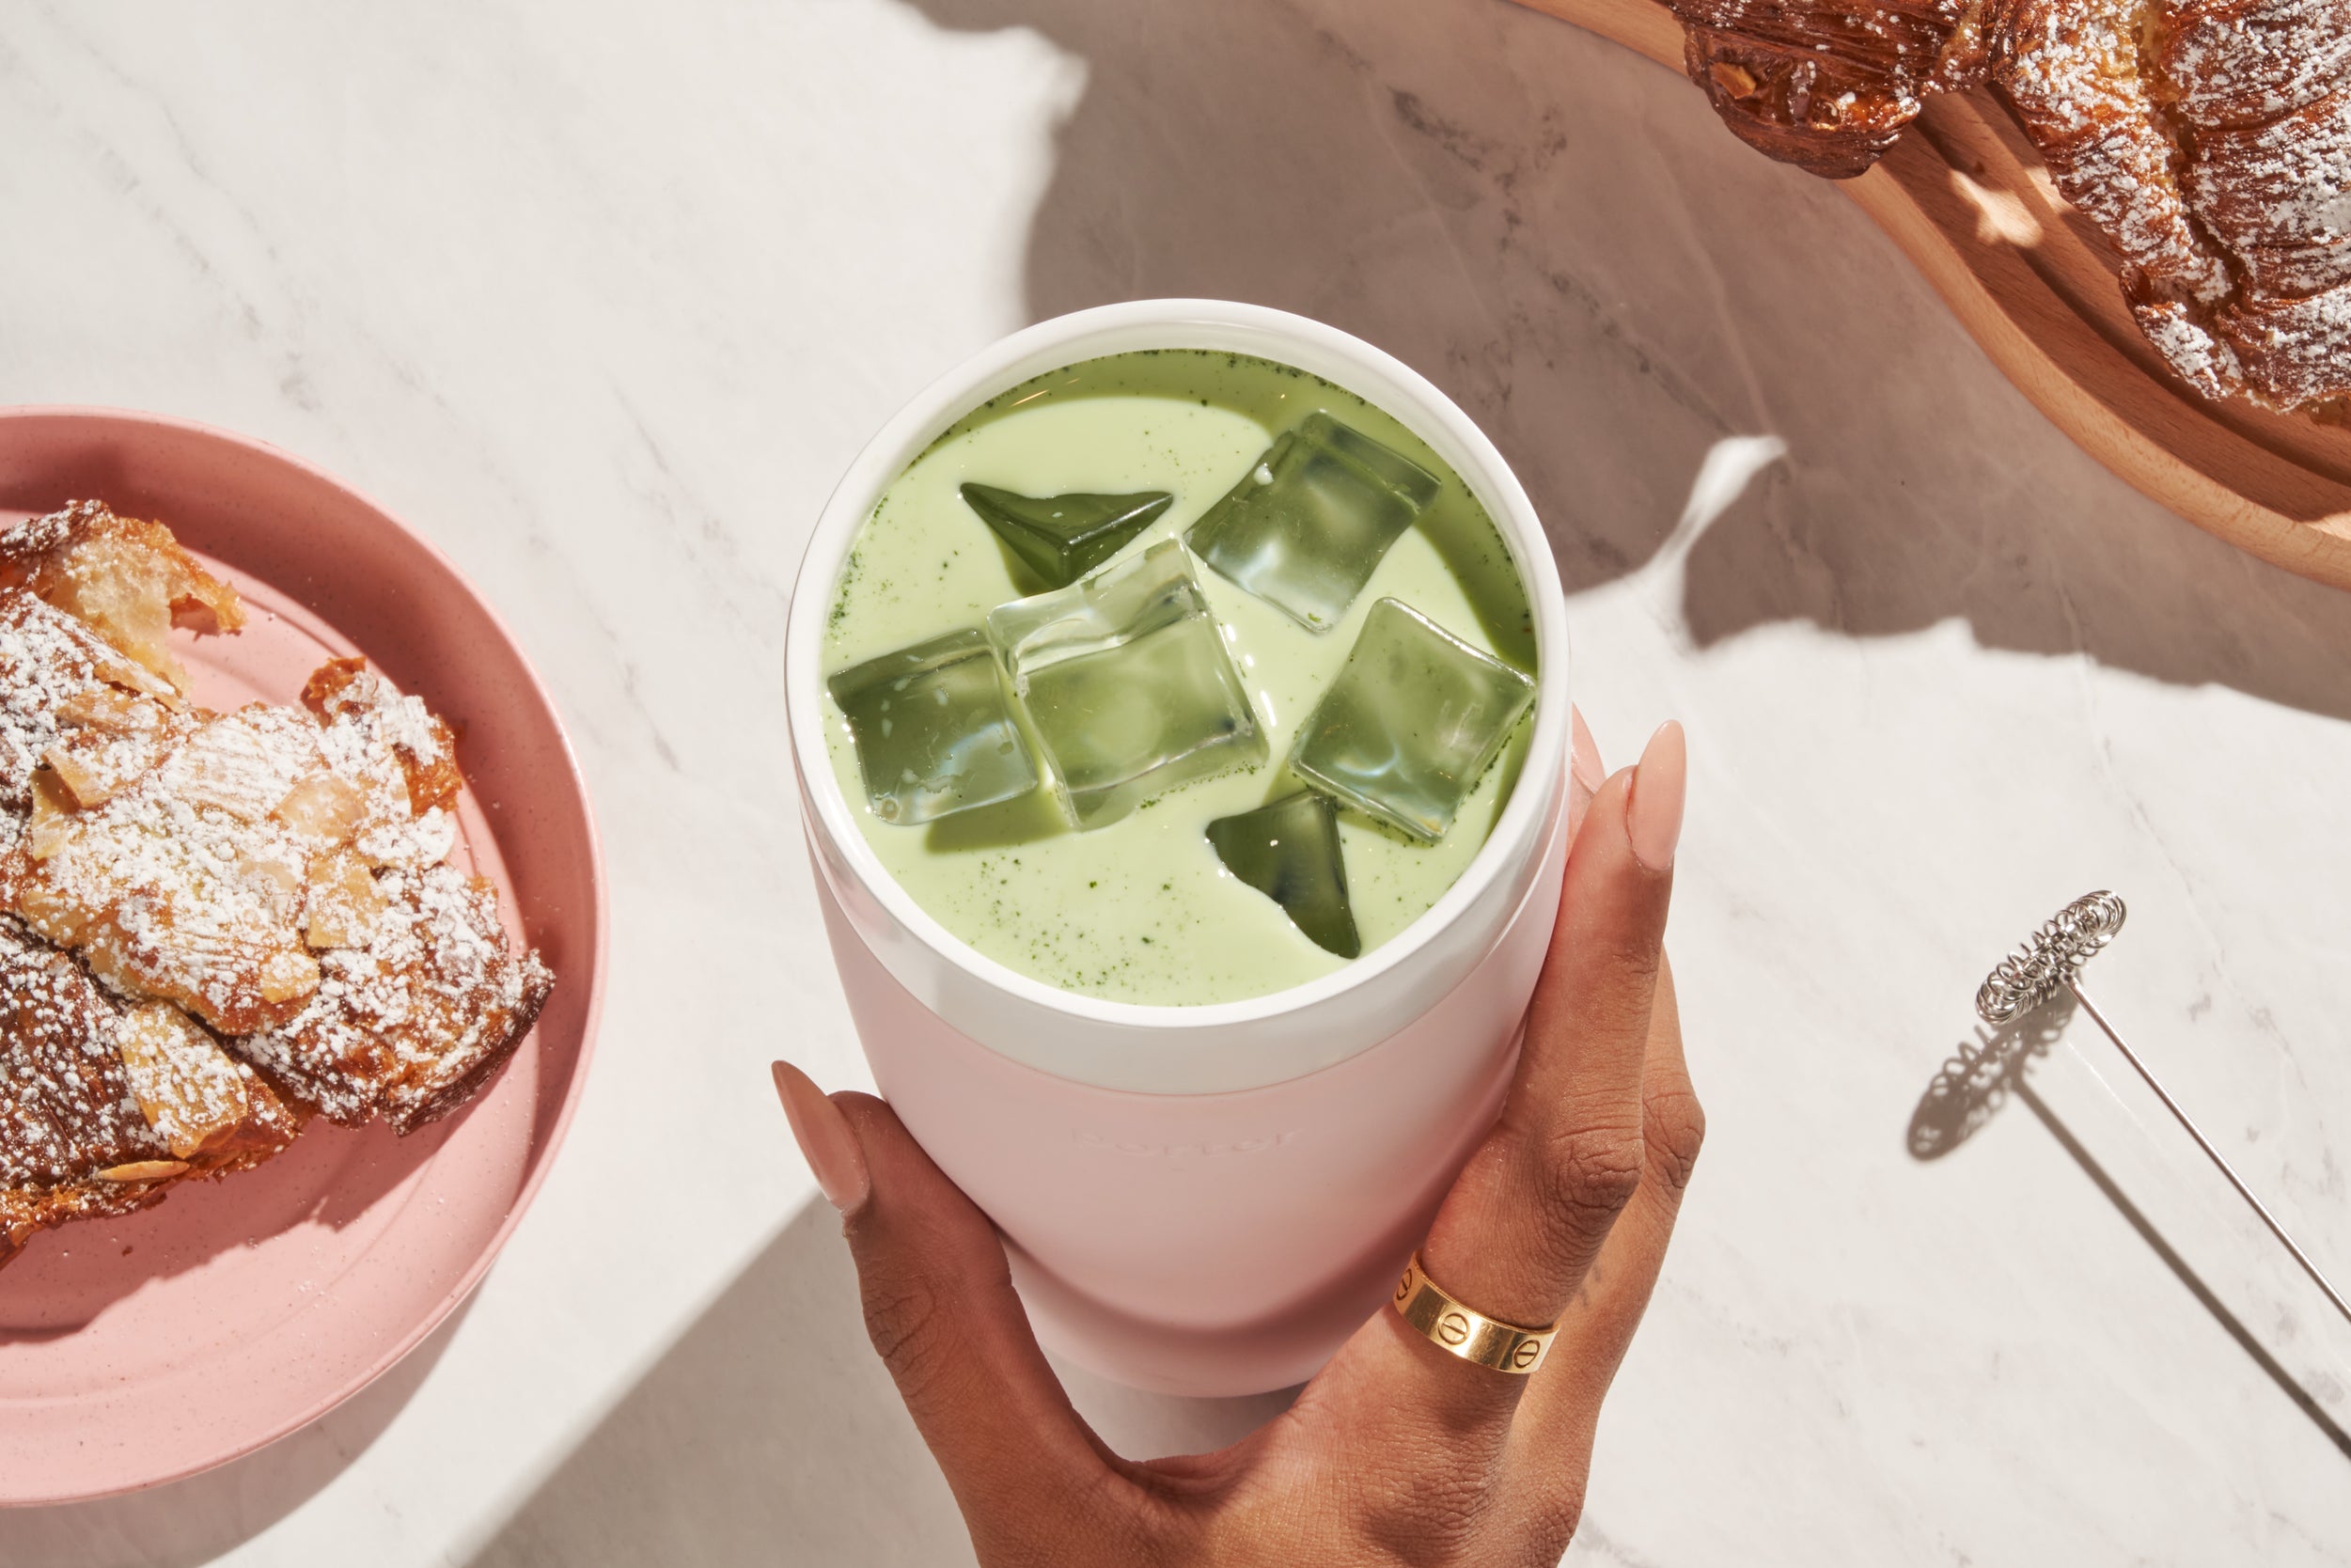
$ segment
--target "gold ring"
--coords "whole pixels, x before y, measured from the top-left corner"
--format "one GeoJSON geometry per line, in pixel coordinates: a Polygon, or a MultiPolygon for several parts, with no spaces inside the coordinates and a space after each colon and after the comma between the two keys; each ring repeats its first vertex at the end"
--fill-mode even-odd
{"type": "Polygon", "coordinates": [[[1557,1332],[1557,1324],[1539,1328],[1525,1327],[1492,1319],[1461,1303],[1429,1278],[1416,1251],[1397,1285],[1391,1301],[1402,1319],[1436,1346],[1462,1359],[1513,1375],[1530,1375],[1541,1364],[1557,1332]]]}

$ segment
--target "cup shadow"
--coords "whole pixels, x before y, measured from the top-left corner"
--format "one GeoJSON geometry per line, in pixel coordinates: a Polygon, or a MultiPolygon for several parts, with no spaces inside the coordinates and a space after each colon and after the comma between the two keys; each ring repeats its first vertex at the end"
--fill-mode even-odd
{"type": "MultiPolygon", "coordinates": [[[[577,1561],[691,1562],[701,1568],[767,1568],[778,1560],[879,1568],[934,1568],[973,1560],[958,1507],[868,1341],[860,1314],[856,1278],[834,1212],[818,1200],[796,1215],[473,1558],[472,1568],[533,1568],[577,1561]]],[[[1064,1372],[1065,1384],[1105,1440],[1124,1452],[1152,1440],[1211,1450],[1261,1424],[1288,1402],[1282,1394],[1222,1401],[1181,1401],[1122,1389],[1082,1372],[1064,1372]]]]}
{"type": "Polygon", "coordinates": [[[692,1562],[702,1568],[798,1561],[915,1568],[972,1560],[960,1513],[865,1338],[854,1275],[833,1211],[817,1200],[793,1218],[475,1555],[475,1568],[530,1568],[574,1561],[692,1562]]]}
{"type": "Polygon", "coordinates": [[[1903,635],[1959,617],[1984,647],[2093,659],[2179,685],[2217,682],[2312,712],[2351,718],[2351,620],[2335,592],[2252,560],[2125,491],[2016,394],[1879,232],[1829,184],[1764,160],[1729,137],[1689,83],[1589,33],[1498,0],[1371,8],[1334,0],[1205,0],[1137,9],[1083,0],[911,0],[937,26],[968,32],[1028,27],[1084,62],[1084,95],[1055,132],[1055,166],[1033,219],[1022,281],[1031,320],[1130,297],[1210,294],[1317,315],[1387,348],[1437,382],[1495,438],[1544,517],[1567,590],[1578,594],[1681,555],[1681,614],[1701,648],[1787,620],[1857,638],[1903,635]],[[1758,431],[1779,435],[1788,450],[1689,541],[1673,538],[1709,450],[1758,431]]]}

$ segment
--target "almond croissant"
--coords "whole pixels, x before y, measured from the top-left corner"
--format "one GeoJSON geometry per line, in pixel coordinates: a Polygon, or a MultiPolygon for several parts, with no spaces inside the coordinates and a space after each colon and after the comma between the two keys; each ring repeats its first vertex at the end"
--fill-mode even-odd
{"type": "Polygon", "coordinates": [[[1796,0],[1671,0],[1685,31],[1685,66],[1735,134],[1772,156],[1831,178],[1857,176],[1887,150],[1931,94],[1988,84],[2005,99],[2065,196],[2105,233],[2120,259],[2123,290],[2141,328],[2185,379],[2209,397],[2241,394],[2274,409],[2306,410],[2351,393],[2351,0],[1863,0],[1845,8],[1796,0]]]}

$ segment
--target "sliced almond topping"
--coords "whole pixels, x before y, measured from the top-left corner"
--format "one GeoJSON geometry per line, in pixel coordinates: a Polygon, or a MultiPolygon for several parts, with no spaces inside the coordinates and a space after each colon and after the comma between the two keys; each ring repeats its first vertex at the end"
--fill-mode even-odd
{"type": "Polygon", "coordinates": [[[172,1159],[133,1162],[105,1168],[97,1172],[98,1179],[112,1183],[127,1184],[158,1180],[180,1174],[190,1168],[184,1160],[172,1159]]]}
{"type": "Polygon", "coordinates": [[[89,912],[71,898],[60,896],[39,879],[26,879],[13,890],[15,914],[43,938],[61,947],[79,947],[88,936],[94,920],[89,912]]]}
{"type": "Polygon", "coordinates": [[[1734,99],[1743,100],[1756,95],[1760,85],[1757,78],[1747,69],[1734,63],[1718,61],[1709,66],[1708,73],[1716,86],[1734,99]]]}
{"type": "Polygon", "coordinates": [[[189,679],[167,647],[166,634],[175,622],[202,630],[233,631],[243,622],[243,611],[232,588],[212,577],[161,524],[118,516],[98,503],[80,503],[67,510],[37,557],[27,561],[30,587],[42,600],[79,618],[115,649],[177,690],[185,691],[189,679]]]}
{"type": "Polygon", "coordinates": [[[186,672],[171,653],[165,638],[171,623],[172,564],[129,539],[97,537],[80,541],[46,577],[50,592],[42,595],[89,624],[118,650],[184,692],[189,684],[186,672]]]}
{"type": "Polygon", "coordinates": [[[91,760],[64,745],[52,746],[42,754],[40,761],[63,791],[63,803],[73,810],[86,810],[103,803],[116,792],[121,780],[117,775],[91,765],[91,760]]]}
{"type": "Polygon", "coordinates": [[[204,726],[162,765],[160,782],[179,800],[219,808],[243,822],[258,823],[271,816],[300,780],[317,769],[321,762],[316,729],[290,711],[256,704],[214,719],[204,726]]]}
{"type": "Polygon", "coordinates": [[[306,944],[313,949],[365,947],[389,904],[361,855],[349,851],[339,851],[313,862],[305,928],[306,944]]]}
{"type": "Polygon", "coordinates": [[[175,1156],[185,1159],[236,1130],[252,1111],[245,1081],[215,1042],[180,1010],[161,1002],[139,1005],[124,1012],[116,1043],[133,1096],[151,1127],[164,1138],[175,1156]]]}
{"type": "Polygon", "coordinates": [[[273,815],[296,834],[319,846],[338,846],[349,842],[366,820],[367,799],[356,786],[328,772],[319,771],[303,777],[275,808],[273,815]]]}
{"type": "Polygon", "coordinates": [[[236,864],[237,875],[263,886],[274,902],[298,896],[306,881],[305,858],[285,845],[265,843],[239,847],[236,864]]]}
{"type": "Polygon", "coordinates": [[[320,983],[321,972],[317,961],[306,952],[289,949],[272,953],[260,968],[259,988],[263,1000],[274,1004],[291,1000],[313,993],[320,983]]]}
{"type": "Polygon", "coordinates": [[[134,693],[116,687],[100,685],[72,694],[57,706],[56,716],[61,725],[71,728],[87,728],[117,734],[126,734],[157,729],[161,721],[158,707],[134,693]]]}
{"type": "Polygon", "coordinates": [[[79,825],[73,821],[74,804],[69,789],[55,769],[44,768],[35,772],[32,808],[24,835],[25,849],[35,861],[46,861],[69,849],[79,835],[79,825]]]}

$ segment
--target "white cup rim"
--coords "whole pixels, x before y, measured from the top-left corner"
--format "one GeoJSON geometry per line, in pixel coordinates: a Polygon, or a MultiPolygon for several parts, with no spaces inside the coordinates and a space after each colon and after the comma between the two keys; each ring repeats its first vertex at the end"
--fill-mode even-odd
{"type": "Polygon", "coordinates": [[[1324,322],[1264,306],[1217,300],[1165,299],[1097,306],[1047,320],[1003,337],[933,382],[879,431],[854,460],[825,504],[798,570],[787,626],[786,700],[795,762],[805,799],[838,855],[889,916],[941,961],[1032,1006],[1116,1031],[1214,1032],[1306,1011],[1408,963],[1486,888],[1539,848],[1555,792],[1545,776],[1552,763],[1564,767],[1569,730],[1568,639],[1563,589],[1539,518],[1514,474],[1483,431],[1441,390],[1387,353],[1324,322]],[[1243,1000],[1192,1005],[1125,1003],[1058,989],[991,959],[950,932],[900,886],[867,841],[833,773],[826,742],[822,687],[823,637],[833,590],[851,541],[887,486],[938,436],[985,400],[1038,374],[1109,354],[1151,348],[1242,352],[1308,369],[1374,403],[1411,430],[1455,468],[1495,521],[1528,592],[1536,638],[1539,683],[1528,767],[1477,855],[1432,907],[1388,942],[1337,970],[1299,985],[1243,1000]],[[1384,397],[1362,384],[1383,384],[1384,397]]]}

